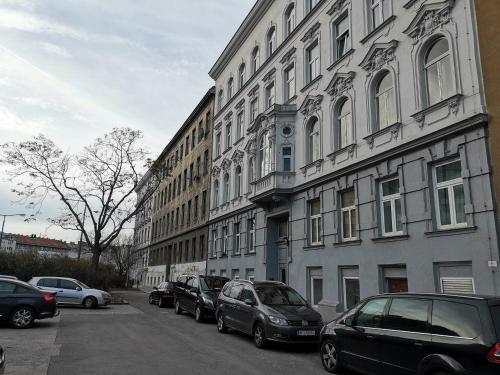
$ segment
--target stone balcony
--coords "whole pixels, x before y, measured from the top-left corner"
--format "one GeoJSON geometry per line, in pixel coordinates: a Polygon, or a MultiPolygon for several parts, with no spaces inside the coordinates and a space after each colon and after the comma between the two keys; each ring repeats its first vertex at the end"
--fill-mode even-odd
{"type": "Polygon", "coordinates": [[[253,188],[249,196],[249,200],[255,203],[261,204],[265,204],[282,199],[288,198],[292,193],[295,180],[295,172],[271,172],[271,173],[252,182],[253,188]]]}

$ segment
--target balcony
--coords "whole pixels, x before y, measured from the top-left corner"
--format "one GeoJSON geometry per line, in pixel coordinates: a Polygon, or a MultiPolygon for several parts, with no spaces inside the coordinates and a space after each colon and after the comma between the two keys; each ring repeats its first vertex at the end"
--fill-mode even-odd
{"type": "Polygon", "coordinates": [[[253,188],[251,193],[249,196],[249,200],[255,203],[261,204],[265,204],[282,199],[286,199],[292,194],[295,177],[295,172],[271,172],[271,173],[252,182],[253,188]]]}

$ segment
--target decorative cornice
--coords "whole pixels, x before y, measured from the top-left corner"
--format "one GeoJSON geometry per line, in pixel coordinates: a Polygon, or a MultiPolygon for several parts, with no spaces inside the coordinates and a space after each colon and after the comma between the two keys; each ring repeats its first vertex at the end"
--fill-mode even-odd
{"type": "Polygon", "coordinates": [[[266,82],[272,78],[274,77],[276,70],[276,69],[274,66],[270,71],[265,74],[262,80],[265,82],[266,82]]]}
{"type": "Polygon", "coordinates": [[[304,177],[307,175],[307,171],[310,169],[315,168],[317,172],[319,172],[323,163],[324,160],[323,159],[319,159],[317,160],[312,162],[300,168],[301,171],[304,177]]]}
{"type": "Polygon", "coordinates": [[[225,172],[229,170],[232,162],[230,159],[226,158],[222,161],[221,166],[222,168],[225,172]]]}
{"type": "Polygon", "coordinates": [[[299,110],[304,116],[308,117],[321,108],[321,103],[323,99],[323,95],[318,95],[314,96],[310,95],[307,95],[299,109],[299,110]]]}
{"type": "Polygon", "coordinates": [[[241,165],[243,160],[244,155],[243,151],[239,150],[235,150],[232,156],[231,155],[231,159],[235,165],[241,165]]]}
{"type": "Polygon", "coordinates": [[[353,85],[353,80],[355,76],[355,72],[352,71],[347,73],[336,73],[330,82],[325,91],[334,99],[339,97],[348,90],[352,89],[353,85]]]}
{"type": "Polygon", "coordinates": [[[284,54],[284,55],[280,61],[280,63],[284,64],[288,64],[294,55],[296,51],[296,48],[294,47],[292,47],[288,52],[284,54]]]}
{"type": "Polygon", "coordinates": [[[216,131],[219,130],[222,126],[222,122],[218,122],[214,127],[215,132],[216,131]]]}
{"type": "Polygon", "coordinates": [[[216,178],[220,175],[221,170],[218,166],[214,166],[212,169],[212,176],[216,178]]]}
{"type": "Polygon", "coordinates": [[[339,15],[339,14],[343,9],[345,5],[350,1],[347,0],[338,0],[334,2],[327,12],[328,15],[333,16],[335,17],[339,15]]]}
{"type": "Polygon", "coordinates": [[[318,29],[319,31],[319,29],[321,25],[319,21],[318,21],[309,28],[301,39],[302,42],[306,42],[314,37],[315,34],[318,29]]]}
{"type": "Polygon", "coordinates": [[[394,52],[400,42],[393,40],[387,43],[374,43],[370,48],[367,54],[363,60],[359,65],[365,70],[370,73],[374,71],[378,70],[384,65],[395,58],[394,52]]]}
{"type": "Polygon", "coordinates": [[[255,157],[256,151],[255,137],[251,137],[247,142],[244,148],[245,151],[251,155],[255,157]]]}
{"type": "Polygon", "coordinates": [[[380,129],[364,138],[368,144],[371,150],[374,146],[374,142],[376,138],[384,134],[390,133],[391,135],[391,140],[393,139],[397,139],[400,130],[402,125],[402,124],[398,122],[381,129],[380,129]]]}
{"type": "Polygon", "coordinates": [[[235,109],[238,110],[240,110],[241,106],[242,108],[245,102],[245,98],[244,97],[235,105],[235,109]]]}
{"type": "Polygon", "coordinates": [[[354,143],[349,145],[335,151],[327,156],[329,158],[333,165],[335,165],[337,157],[343,153],[347,153],[349,158],[351,158],[354,156],[354,152],[358,144],[354,143]]]}
{"type": "Polygon", "coordinates": [[[426,115],[435,111],[441,108],[448,107],[450,111],[450,113],[457,114],[462,96],[461,94],[457,94],[452,96],[437,103],[429,107],[425,108],[420,111],[415,113],[416,114],[411,115],[419,124],[420,128],[424,127],[424,122],[426,115]]]}
{"type": "Polygon", "coordinates": [[[402,32],[408,35],[415,40],[417,40],[433,33],[437,29],[441,27],[445,24],[451,21],[451,11],[455,4],[455,0],[446,0],[436,3],[426,3],[421,5],[416,15],[408,27],[408,28],[402,32]]]}
{"type": "Polygon", "coordinates": [[[229,111],[224,117],[223,119],[226,121],[227,121],[232,117],[233,113],[232,111],[229,111]]]}
{"type": "Polygon", "coordinates": [[[259,89],[259,84],[256,84],[248,93],[248,97],[253,98],[258,91],[259,89]]]}

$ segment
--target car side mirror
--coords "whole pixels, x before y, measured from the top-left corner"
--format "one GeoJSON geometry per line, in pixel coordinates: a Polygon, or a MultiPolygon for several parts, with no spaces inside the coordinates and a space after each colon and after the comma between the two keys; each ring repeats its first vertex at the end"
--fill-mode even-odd
{"type": "Polygon", "coordinates": [[[195,287],[193,287],[189,290],[193,293],[199,293],[199,288],[195,287]]]}
{"type": "Polygon", "coordinates": [[[78,291],[82,291],[82,288],[79,286],[77,286],[76,289],[78,291]]]}
{"type": "Polygon", "coordinates": [[[244,302],[245,304],[253,307],[255,305],[255,301],[251,299],[245,299],[244,302]]]}
{"type": "Polygon", "coordinates": [[[154,292],[155,291],[158,291],[158,288],[157,287],[153,287],[154,292]]]}
{"type": "Polygon", "coordinates": [[[353,317],[350,317],[346,318],[344,322],[347,327],[352,327],[354,322],[354,318],[353,317]]]}

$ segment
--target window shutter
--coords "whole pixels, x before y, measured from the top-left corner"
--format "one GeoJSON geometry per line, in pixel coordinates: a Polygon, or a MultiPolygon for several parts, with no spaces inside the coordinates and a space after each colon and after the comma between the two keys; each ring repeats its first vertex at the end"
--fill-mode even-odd
{"type": "Polygon", "coordinates": [[[441,289],[442,293],[451,294],[474,294],[475,292],[474,283],[473,278],[463,277],[465,278],[451,278],[445,277],[441,279],[441,289]]]}

